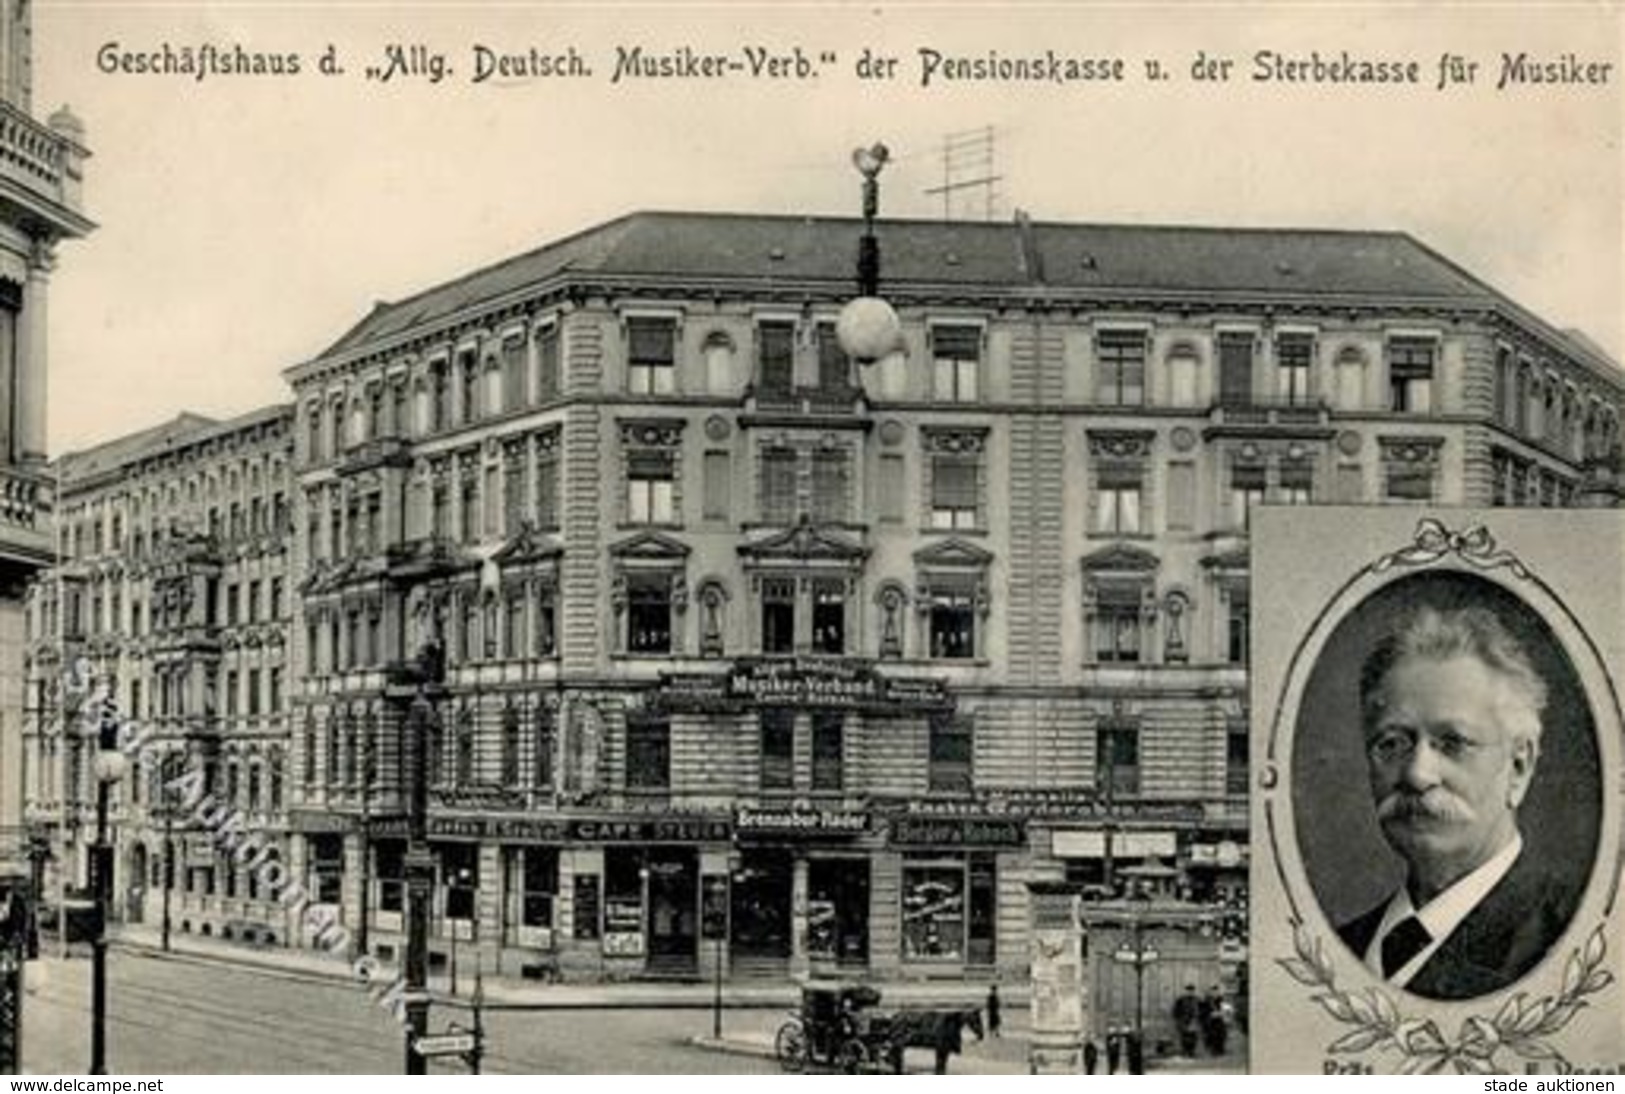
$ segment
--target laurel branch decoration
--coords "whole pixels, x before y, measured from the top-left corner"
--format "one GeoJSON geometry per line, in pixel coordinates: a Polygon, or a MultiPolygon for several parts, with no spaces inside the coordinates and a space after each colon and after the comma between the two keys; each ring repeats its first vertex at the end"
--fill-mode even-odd
{"type": "Polygon", "coordinates": [[[1350,1055],[1376,1050],[1399,1053],[1402,1074],[1439,1074],[1453,1068],[1455,1074],[1493,1074],[1507,1070],[1496,1063],[1503,1050],[1527,1061],[1567,1062],[1548,1040],[1564,1028],[1587,1003],[1585,998],[1606,989],[1615,976],[1602,967],[1607,949],[1602,926],[1598,926],[1583,945],[1568,956],[1559,993],[1530,999],[1523,991],[1508,998],[1492,1018],[1474,1014],[1463,1021],[1453,1041],[1447,1039],[1433,1018],[1420,1019],[1404,1015],[1387,992],[1373,986],[1360,992],[1339,989],[1321,941],[1298,923],[1294,924],[1294,957],[1277,961],[1297,982],[1319,992],[1310,999],[1349,1030],[1328,1046],[1328,1053],[1350,1055]]]}

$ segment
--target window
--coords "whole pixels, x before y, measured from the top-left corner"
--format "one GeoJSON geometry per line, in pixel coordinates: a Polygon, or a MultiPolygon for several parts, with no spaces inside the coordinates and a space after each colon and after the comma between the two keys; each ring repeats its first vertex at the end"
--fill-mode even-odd
{"type": "Polygon", "coordinates": [[[514,589],[507,593],[504,600],[504,615],[502,655],[508,658],[517,658],[525,656],[525,601],[522,590],[514,589]]]}
{"type": "Polygon", "coordinates": [[[1143,405],[1147,337],[1139,331],[1102,331],[1096,338],[1096,360],[1097,366],[1096,389],[1097,401],[1109,405],[1143,405]]]}
{"type": "Polygon", "coordinates": [[[702,519],[709,521],[727,521],[730,516],[731,472],[730,454],[726,451],[711,450],[703,454],[703,482],[702,519]]]}
{"type": "Polygon", "coordinates": [[[1266,466],[1260,463],[1235,463],[1230,466],[1231,488],[1231,515],[1232,527],[1242,529],[1249,528],[1249,512],[1252,505],[1262,504],[1266,495],[1266,466]]]}
{"type": "Polygon", "coordinates": [[[972,325],[944,325],[933,326],[930,331],[933,377],[933,394],[936,401],[968,403],[979,399],[979,377],[982,337],[982,328],[972,325]]]}
{"type": "Polygon", "coordinates": [[[1140,794],[1139,729],[1133,725],[1109,724],[1098,729],[1096,740],[1096,781],[1102,796],[1109,800],[1118,795],[1134,796],[1140,794]]]}
{"type": "Polygon", "coordinates": [[[980,458],[968,454],[940,452],[931,457],[931,527],[941,529],[974,529],[980,526],[979,508],[980,490],[979,482],[980,458]]]}
{"type": "Polygon", "coordinates": [[[479,886],[479,846],[475,844],[450,843],[439,845],[441,876],[445,889],[444,918],[455,920],[472,920],[476,913],[476,898],[479,886]]]}
{"type": "Polygon", "coordinates": [[[476,758],[476,729],[474,712],[467,707],[459,711],[454,741],[454,765],[453,780],[457,786],[470,786],[474,781],[476,758]]]}
{"type": "Polygon", "coordinates": [[[554,754],[555,744],[553,714],[547,707],[539,705],[534,708],[534,761],[532,771],[532,785],[539,789],[551,788],[554,781],[554,754]]]}
{"type": "Polygon", "coordinates": [[[968,585],[939,583],[931,587],[928,618],[930,657],[940,659],[973,659],[976,655],[976,606],[974,589],[968,585]]]}
{"type": "Polygon", "coordinates": [[[1167,361],[1169,382],[1170,404],[1177,407],[1194,407],[1198,404],[1197,386],[1200,360],[1195,349],[1187,344],[1181,344],[1170,351],[1167,361]]]}
{"type": "Polygon", "coordinates": [[[672,625],[671,578],[667,573],[635,573],[627,575],[628,651],[635,654],[668,654],[672,652],[672,625]]]}
{"type": "Polygon", "coordinates": [[[536,465],[536,526],[541,529],[555,529],[559,527],[559,475],[558,430],[550,430],[536,435],[537,450],[536,465]]]}
{"type": "Polygon", "coordinates": [[[666,717],[636,715],[628,717],[626,729],[626,787],[630,790],[668,790],[670,786],[670,727],[666,717]]]}
{"type": "Polygon", "coordinates": [[[794,653],[796,622],[796,582],[794,578],[763,578],[761,582],[761,594],[762,652],[772,654],[794,653]]]}
{"type": "Polygon", "coordinates": [[[835,323],[820,323],[817,328],[818,356],[818,388],[826,394],[843,394],[851,390],[849,358],[840,345],[837,337],[835,323]]]}
{"type": "Polygon", "coordinates": [[[968,794],[972,792],[973,724],[969,719],[945,714],[932,714],[929,721],[928,788],[931,793],[954,794],[968,794]]]}
{"type": "Polygon", "coordinates": [[[459,398],[461,413],[461,421],[466,424],[477,420],[480,416],[480,367],[476,353],[471,348],[457,353],[457,369],[459,385],[459,398]]]}
{"type": "Polygon", "coordinates": [[[429,428],[436,432],[446,429],[451,422],[449,365],[444,359],[431,363],[430,368],[431,394],[429,428]]]}
{"type": "Polygon", "coordinates": [[[672,394],[675,390],[675,355],[676,325],[674,319],[651,317],[632,317],[627,320],[629,390],[632,394],[653,395],[672,394]]]}
{"type": "Polygon", "coordinates": [[[1096,472],[1095,529],[1097,533],[1113,535],[1136,535],[1142,532],[1141,493],[1143,470],[1139,464],[1120,464],[1112,463],[1099,465],[1096,472]]]}
{"type": "Polygon", "coordinates": [[[459,530],[461,541],[467,545],[478,541],[479,489],[478,479],[467,469],[461,485],[459,512],[459,530]]]}
{"type": "Polygon", "coordinates": [[[340,903],[344,868],[342,835],[319,834],[309,837],[312,882],[311,893],[316,903],[333,905],[340,903]]]}
{"type": "Polygon", "coordinates": [[[1389,341],[1387,349],[1390,397],[1389,409],[1395,412],[1425,414],[1430,412],[1436,345],[1433,339],[1397,337],[1389,341]]]}
{"type": "Polygon", "coordinates": [[[848,518],[848,456],[844,450],[819,450],[812,455],[812,519],[819,523],[842,523],[848,518]]]}
{"type": "Polygon", "coordinates": [[[500,349],[500,364],[503,391],[502,410],[514,411],[527,403],[526,346],[522,333],[513,333],[503,338],[500,349]]]}
{"type": "Polygon", "coordinates": [[[794,742],[795,716],[791,710],[769,709],[761,712],[759,720],[760,728],[760,789],[765,792],[774,791],[789,791],[794,789],[794,742]]]}
{"type": "Polygon", "coordinates": [[[1096,590],[1093,619],[1093,644],[1095,660],[1101,663],[1138,663],[1141,659],[1142,634],[1141,589],[1138,584],[1117,586],[1103,586],[1096,590]]]}
{"type": "Polygon", "coordinates": [[[519,712],[510,706],[503,710],[500,761],[502,786],[517,787],[520,780],[520,749],[521,729],[519,712]]]}
{"type": "Polygon", "coordinates": [[[786,321],[761,321],[757,328],[758,360],[758,397],[788,397],[794,390],[794,323],[786,321]]]}
{"type": "Polygon", "coordinates": [[[1388,500],[1410,502],[1430,502],[1434,500],[1433,468],[1429,465],[1418,463],[1393,463],[1385,466],[1385,496],[1388,500]]]}
{"type": "Polygon", "coordinates": [[[537,399],[542,402],[555,398],[559,393],[561,382],[560,336],[558,326],[553,323],[547,323],[538,328],[535,335],[535,343],[537,363],[537,399]]]}
{"type": "Polygon", "coordinates": [[[674,454],[668,450],[646,449],[634,449],[627,453],[628,519],[630,523],[647,523],[668,524],[674,521],[674,454]]]}
{"type": "Polygon", "coordinates": [[[811,737],[811,788],[812,792],[839,793],[844,787],[844,717],[840,712],[816,711],[812,714],[811,737]]]}
{"type": "Polygon", "coordinates": [[[1306,404],[1312,401],[1310,386],[1310,374],[1314,345],[1313,337],[1307,334],[1285,333],[1278,335],[1275,343],[1276,373],[1276,395],[1280,401],[1294,405],[1306,404]]]}
{"type": "Polygon", "coordinates": [[[1221,332],[1218,336],[1219,368],[1219,402],[1225,406],[1244,406],[1253,403],[1253,369],[1256,337],[1252,332],[1221,332]]]}
{"type": "Polygon", "coordinates": [[[247,673],[247,713],[251,716],[259,716],[262,711],[262,694],[261,687],[262,677],[261,670],[257,668],[250,668],[247,673]]]}
{"type": "Polygon", "coordinates": [[[511,446],[505,454],[503,470],[503,521],[505,534],[511,536],[519,531],[526,514],[525,452],[522,444],[511,446]]]}
{"type": "Polygon", "coordinates": [[[1226,591],[1227,611],[1226,661],[1234,665],[1246,665],[1250,656],[1249,594],[1245,588],[1238,586],[1226,591]]]}
{"type": "Polygon", "coordinates": [[[557,652],[556,607],[556,586],[551,583],[543,583],[537,585],[534,602],[536,613],[536,657],[554,657],[557,652]]]}
{"type": "Polygon", "coordinates": [[[438,539],[449,539],[451,530],[450,493],[448,485],[443,481],[437,481],[433,486],[431,494],[431,534],[438,539]]]}
{"type": "Polygon", "coordinates": [[[406,841],[380,839],[374,843],[374,869],[377,880],[378,908],[381,912],[402,913],[405,907],[405,857],[406,841]]]}
{"type": "Polygon", "coordinates": [[[818,580],[813,583],[812,629],[812,649],[817,653],[838,655],[845,653],[846,597],[845,582],[837,580],[818,580]]]}
{"type": "Polygon", "coordinates": [[[1292,505],[1308,505],[1313,499],[1313,478],[1314,466],[1311,461],[1289,459],[1282,462],[1279,469],[1279,498],[1282,503],[1292,505]]]}
{"type": "Polygon", "coordinates": [[[238,713],[239,705],[239,678],[237,670],[228,670],[225,675],[226,709],[227,715],[234,715],[238,713]]]}
{"type": "Polygon", "coordinates": [[[797,452],[788,448],[768,448],[762,450],[760,456],[761,479],[759,508],[761,520],[769,524],[789,525],[795,522],[797,511],[797,452]]]}

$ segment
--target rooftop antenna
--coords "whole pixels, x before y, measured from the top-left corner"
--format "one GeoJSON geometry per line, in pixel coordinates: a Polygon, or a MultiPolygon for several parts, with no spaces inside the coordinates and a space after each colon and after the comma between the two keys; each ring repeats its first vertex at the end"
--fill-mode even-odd
{"type": "Polygon", "coordinates": [[[998,196],[996,184],[1003,178],[995,172],[995,130],[992,125],[979,128],[946,134],[941,145],[943,184],[925,190],[925,194],[942,197],[944,221],[955,219],[956,198],[963,194],[973,200],[956,202],[962,219],[974,218],[979,203],[981,219],[992,221],[998,196]],[[973,191],[980,191],[981,201],[975,202],[973,191]]]}

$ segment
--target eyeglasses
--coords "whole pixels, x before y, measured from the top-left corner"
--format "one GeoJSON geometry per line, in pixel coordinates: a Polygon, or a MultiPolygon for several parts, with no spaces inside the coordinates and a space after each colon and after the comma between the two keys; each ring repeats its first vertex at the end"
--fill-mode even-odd
{"type": "Polygon", "coordinates": [[[1394,764],[1409,760],[1415,751],[1420,738],[1425,737],[1431,749],[1443,758],[1454,761],[1463,761],[1494,744],[1476,740],[1454,729],[1444,729],[1433,731],[1419,731],[1413,728],[1396,726],[1383,729],[1367,738],[1366,751],[1371,760],[1380,764],[1394,764]]]}

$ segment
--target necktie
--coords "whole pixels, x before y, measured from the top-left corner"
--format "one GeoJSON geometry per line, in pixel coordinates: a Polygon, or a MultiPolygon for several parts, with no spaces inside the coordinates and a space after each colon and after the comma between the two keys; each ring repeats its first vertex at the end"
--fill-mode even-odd
{"type": "Polygon", "coordinates": [[[1384,977],[1390,978],[1418,954],[1432,941],[1431,936],[1418,918],[1412,915],[1397,924],[1384,938],[1381,945],[1381,964],[1384,977]]]}

